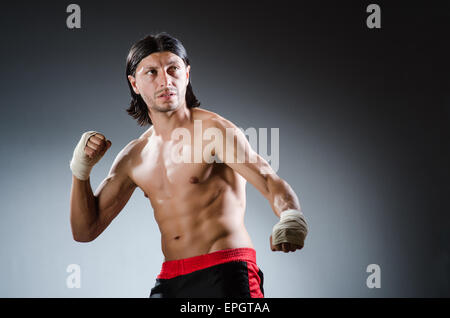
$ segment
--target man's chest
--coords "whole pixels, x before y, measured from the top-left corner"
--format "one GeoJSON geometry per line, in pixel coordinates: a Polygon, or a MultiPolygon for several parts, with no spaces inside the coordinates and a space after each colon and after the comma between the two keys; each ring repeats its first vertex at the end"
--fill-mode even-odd
{"type": "Polygon", "coordinates": [[[155,193],[159,192],[166,193],[175,191],[179,188],[207,182],[212,176],[215,170],[215,166],[212,155],[203,154],[204,147],[201,148],[202,156],[201,160],[195,160],[195,145],[182,142],[159,142],[151,139],[149,142],[135,158],[131,173],[131,177],[135,183],[146,192],[155,193]]]}

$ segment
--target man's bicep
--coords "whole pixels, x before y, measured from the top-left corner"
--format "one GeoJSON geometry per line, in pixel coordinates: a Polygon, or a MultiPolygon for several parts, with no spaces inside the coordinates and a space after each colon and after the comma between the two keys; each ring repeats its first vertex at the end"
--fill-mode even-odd
{"type": "Polygon", "coordinates": [[[268,178],[274,175],[274,172],[268,162],[253,150],[244,133],[238,128],[232,124],[225,121],[225,125],[223,125],[219,128],[223,133],[224,137],[222,146],[218,152],[218,156],[221,161],[238,173],[254,186],[265,196],[269,195],[269,190],[267,184],[268,178]]]}
{"type": "Polygon", "coordinates": [[[123,208],[128,201],[136,187],[134,183],[130,182],[128,176],[120,174],[109,174],[101,183],[94,194],[97,200],[98,208],[99,213],[116,214],[123,208]]]}

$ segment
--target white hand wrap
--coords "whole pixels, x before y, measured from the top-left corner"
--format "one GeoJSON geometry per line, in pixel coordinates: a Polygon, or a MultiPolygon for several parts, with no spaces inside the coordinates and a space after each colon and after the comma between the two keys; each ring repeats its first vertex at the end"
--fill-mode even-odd
{"type": "Polygon", "coordinates": [[[73,157],[70,163],[70,167],[74,176],[81,180],[88,180],[90,172],[93,166],[99,161],[101,157],[94,158],[90,158],[85,154],[84,149],[86,146],[89,138],[99,132],[93,131],[86,131],[82,136],[75,149],[74,148],[73,157]]]}
{"type": "Polygon", "coordinates": [[[308,232],[308,227],[305,219],[302,212],[294,209],[283,211],[280,215],[280,221],[273,227],[272,238],[272,245],[277,245],[283,243],[288,243],[303,246],[306,237],[308,232]]]}

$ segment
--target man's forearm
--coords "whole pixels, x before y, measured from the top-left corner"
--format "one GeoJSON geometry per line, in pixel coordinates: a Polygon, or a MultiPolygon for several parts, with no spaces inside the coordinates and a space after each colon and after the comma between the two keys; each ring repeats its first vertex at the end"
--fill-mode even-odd
{"type": "Polygon", "coordinates": [[[72,184],[70,204],[71,211],[70,214],[70,219],[73,236],[75,240],[84,242],[92,240],[91,235],[93,226],[97,219],[97,204],[90,183],[90,179],[84,180],[80,180],[73,176],[72,179],[72,184]]]}
{"type": "Polygon", "coordinates": [[[281,212],[289,209],[293,209],[301,211],[299,200],[296,194],[288,183],[282,179],[277,176],[272,176],[268,178],[268,184],[269,195],[268,199],[270,203],[275,214],[280,217],[281,212]]]}

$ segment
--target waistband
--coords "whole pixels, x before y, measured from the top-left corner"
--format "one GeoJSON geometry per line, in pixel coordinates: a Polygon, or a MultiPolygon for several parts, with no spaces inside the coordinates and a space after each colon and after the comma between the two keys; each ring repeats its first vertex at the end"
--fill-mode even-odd
{"type": "Polygon", "coordinates": [[[166,261],[162,265],[161,271],[157,278],[160,279],[169,279],[181,275],[187,274],[216,265],[233,261],[247,261],[256,264],[256,251],[252,248],[237,248],[233,249],[227,249],[188,258],[179,260],[166,261]]]}

